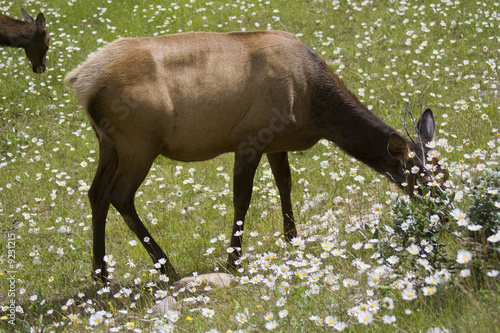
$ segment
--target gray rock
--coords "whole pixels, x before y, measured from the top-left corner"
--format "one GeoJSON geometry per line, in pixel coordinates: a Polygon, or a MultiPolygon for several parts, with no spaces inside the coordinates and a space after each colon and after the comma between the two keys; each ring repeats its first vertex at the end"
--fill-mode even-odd
{"type": "Polygon", "coordinates": [[[174,290],[178,290],[189,285],[200,286],[204,286],[209,285],[213,287],[218,287],[229,288],[231,281],[235,280],[233,276],[229,274],[225,273],[210,273],[208,274],[202,274],[202,275],[186,277],[174,283],[174,290]]]}
{"type": "Polygon", "coordinates": [[[153,311],[154,313],[165,314],[169,311],[167,310],[172,310],[175,306],[177,302],[174,297],[170,296],[168,296],[162,300],[153,307],[153,311]]]}
{"type": "MultiPolygon", "coordinates": [[[[235,279],[232,275],[224,273],[210,273],[194,276],[186,277],[174,283],[172,287],[174,295],[184,291],[183,289],[187,287],[204,287],[208,286],[216,288],[229,288],[231,281],[235,281],[235,279]]],[[[170,310],[172,310],[175,308],[177,301],[173,296],[168,296],[162,300],[155,305],[153,309],[154,313],[165,314],[170,310]]]]}

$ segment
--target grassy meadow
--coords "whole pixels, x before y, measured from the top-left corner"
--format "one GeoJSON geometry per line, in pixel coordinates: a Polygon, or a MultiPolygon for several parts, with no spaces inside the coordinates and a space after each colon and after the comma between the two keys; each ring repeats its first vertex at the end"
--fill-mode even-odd
{"type": "MultiPolygon", "coordinates": [[[[329,1],[267,0],[223,1],[134,1],[90,0],[0,1],[0,13],[20,19],[23,7],[33,16],[43,11],[52,37],[45,74],[35,75],[22,49],[0,48],[0,331],[39,332],[260,332],[271,330],[278,332],[500,332],[500,241],[499,127],[500,5],[498,1],[434,0],[329,1]],[[71,88],[62,83],[66,74],[99,48],[116,39],[131,36],[153,36],[190,31],[283,30],[294,33],[323,58],[367,107],[403,135],[405,123],[412,135],[406,108],[408,102],[416,119],[426,107],[433,110],[437,124],[433,153],[439,156],[449,173],[446,194],[437,199],[421,198],[412,202],[386,179],[324,140],[309,150],[289,153],[293,182],[292,199],[300,236],[291,243],[284,242],[280,201],[267,159],[263,158],[254,181],[254,189],[243,241],[244,259],[230,289],[203,287],[195,283],[175,292],[160,281],[165,278],[155,270],[149,256],[114,208],[109,209],[105,250],[114,269],[110,285],[91,280],[92,226],[87,193],[97,167],[98,145],[93,131],[71,88]],[[166,314],[157,314],[152,308],[167,295],[178,301],[166,314]]],[[[159,157],[136,195],[136,208],[144,223],[166,253],[181,277],[226,271],[225,263],[232,227],[232,153],[205,162],[183,163],[159,157]]]]}

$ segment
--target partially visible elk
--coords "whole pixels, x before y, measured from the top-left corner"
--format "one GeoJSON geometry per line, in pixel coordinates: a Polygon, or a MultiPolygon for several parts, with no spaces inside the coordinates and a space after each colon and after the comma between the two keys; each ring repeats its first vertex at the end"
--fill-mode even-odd
{"type": "Polygon", "coordinates": [[[46,22],[43,14],[39,13],[36,20],[23,9],[21,10],[24,21],[17,20],[0,14],[0,45],[17,48],[23,48],[32,66],[33,71],[38,74],[42,74],[46,68],[46,53],[49,47],[49,33],[46,27],[46,22]]]}
{"type": "Polygon", "coordinates": [[[426,168],[426,143],[432,140],[435,127],[432,111],[426,109],[417,125],[420,142],[415,143],[403,137],[366,108],[347,88],[319,56],[292,34],[275,31],[213,33],[195,32],[148,38],[124,38],[111,43],[67,75],[65,81],[73,85],[98,138],[100,149],[99,163],[89,194],[92,211],[93,241],[93,266],[95,278],[106,279],[105,250],[105,224],[110,203],[116,208],[147,250],[153,261],[162,263],[161,272],[174,277],[175,271],[167,257],[141,222],[134,205],[135,194],[157,156],[162,155],[178,161],[197,161],[206,160],[227,152],[235,152],[233,187],[234,217],[228,265],[237,265],[241,255],[241,245],[245,216],[250,204],[254,175],[262,155],[266,154],[279,190],[284,218],[284,235],[288,241],[297,236],[291,201],[291,175],[287,152],[307,149],[323,138],[335,143],[346,152],[374,169],[412,195],[416,178],[426,182],[430,175],[426,168]],[[420,172],[410,172],[411,167],[418,167],[420,172]]]}

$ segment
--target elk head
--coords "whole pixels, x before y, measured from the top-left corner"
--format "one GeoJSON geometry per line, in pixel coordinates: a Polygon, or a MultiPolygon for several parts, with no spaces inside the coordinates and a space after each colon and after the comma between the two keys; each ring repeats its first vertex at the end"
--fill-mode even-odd
{"type": "Polygon", "coordinates": [[[418,140],[417,142],[410,142],[396,133],[392,133],[390,137],[387,149],[390,156],[399,161],[399,165],[396,172],[391,174],[391,177],[394,182],[412,197],[415,193],[422,194],[422,191],[419,182],[425,186],[434,187],[441,193],[444,189],[444,184],[447,179],[447,172],[440,166],[438,158],[429,153],[432,151],[428,144],[433,140],[435,128],[435,121],[431,110],[427,108],[416,125],[418,140]]]}
{"type": "Polygon", "coordinates": [[[33,34],[30,38],[30,42],[24,47],[26,55],[30,62],[32,66],[33,71],[38,74],[42,74],[46,68],[46,53],[49,47],[49,33],[46,27],[46,23],[44,15],[41,13],[38,14],[36,20],[31,16],[22,8],[22,15],[25,22],[35,27],[33,34]]]}

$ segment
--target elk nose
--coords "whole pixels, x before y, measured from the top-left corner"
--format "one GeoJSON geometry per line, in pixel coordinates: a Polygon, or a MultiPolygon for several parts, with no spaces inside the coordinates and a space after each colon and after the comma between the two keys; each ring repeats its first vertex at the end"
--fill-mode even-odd
{"type": "Polygon", "coordinates": [[[41,65],[37,65],[33,67],[33,71],[38,74],[40,74],[44,73],[44,72],[46,68],[45,66],[41,65]]]}

